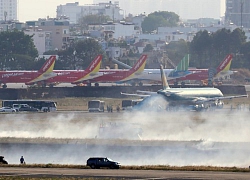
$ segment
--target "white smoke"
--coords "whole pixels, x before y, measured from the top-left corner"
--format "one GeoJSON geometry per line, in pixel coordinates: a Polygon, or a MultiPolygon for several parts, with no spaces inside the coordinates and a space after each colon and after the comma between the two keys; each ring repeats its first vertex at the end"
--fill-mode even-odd
{"type": "Polygon", "coordinates": [[[25,157],[27,163],[44,163],[67,164],[85,164],[89,156],[102,156],[109,157],[120,162],[123,165],[173,165],[177,166],[192,165],[233,166],[243,167],[248,165],[250,158],[248,155],[250,151],[250,133],[249,129],[250,121],[248,120],[249,112],[245,111],[215,110],[216,111],[198,112],[181,111],[175,112],[167,111],[157,108],[150,108],[150,110],[115,113],[88,113],[84,112],[68,113],[48,113],[26,114],[2,114],[0,118],[0,136],[3,140],[11,137],[29,139],[38,139],[33,143],[19,142],[11,143],[6,143],[2,142],[0,145],[0,154],[4,156],[8,163],[17,164],[21,155],[25,157]],[[55,139],[55,143],[47,142],[40,143],[45,138],[55,139]],[[105,135],[100,132],[100,126],[102,129],[105,125],[105,135]],[[62,140],[57,142],[56,139],[62,140]]]}

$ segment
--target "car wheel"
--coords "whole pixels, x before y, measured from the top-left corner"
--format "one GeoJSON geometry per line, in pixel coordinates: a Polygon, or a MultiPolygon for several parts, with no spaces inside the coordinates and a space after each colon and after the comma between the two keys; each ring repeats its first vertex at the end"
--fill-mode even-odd
{"type": "Polygon", "coordinates": [[[15,112],[13,109],[12,112],[15,112]]]}
{"type": "Polygon", "coordinates": [[[91,169],[95,169],[96,168],[95,164],[91,164],[90,168],[91,166],[91,169]]]}
{"type": "Polygon", "coordinates": [[[115,168],[113,164],[112,166],[111,164],[110,169],[114,169],[115,168]]]}
{"type": "Polygon", "coordinates": [[[8,162],[4,160],[2,160],[3,165],[4,164],[8,164],[8,162]]]}

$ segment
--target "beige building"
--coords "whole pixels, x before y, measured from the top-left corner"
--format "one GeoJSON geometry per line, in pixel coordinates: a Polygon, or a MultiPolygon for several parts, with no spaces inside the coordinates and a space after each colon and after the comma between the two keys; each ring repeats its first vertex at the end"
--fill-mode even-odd
{"type": "MultiPolygon", "coordinates": [[[[36,30],[35,31],[39,30],[39,32],[42,32],[44,33],[43,37],[45,41],[45,51],[54,50],[59,50],[63,49],[69,45],[70,40],[69,25],[69,21],[65,20],[60,20],[52,18],[47,18],[49,19],[40,19],[37,21],[27,21],[26,24],[27,29],[32,29],[32,27],[35,27],[36,30]]],[[[39,33],[34,33],[37,34],[39,35],[39,33]]]]}
{"type": "Polygon", "coordinates": [[[57,49],[58,50],[64,49],[68,44],[69,42],[70,37],[69,32],[69,27],[67,26],[43,26],[39,27],[41,28],[45,31],[50,31],[51,33],[51,45],[53,50],[57,49]]]}

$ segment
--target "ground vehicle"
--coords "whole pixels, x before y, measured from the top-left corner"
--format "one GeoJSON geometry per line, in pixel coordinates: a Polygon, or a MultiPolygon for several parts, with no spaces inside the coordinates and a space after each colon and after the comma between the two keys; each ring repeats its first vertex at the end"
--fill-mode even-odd
{"type": "Polygon", "coordinates": [[[18,103],[18,105],[22,104],[26,104],[30,106],[40,110],[41,111],[46,112],[50,111],[54,111],[58,110],[56,108],[56,102],[48,100],[27,100],[23,99],[25,100],[3,100],[2,103],[2,107],[13,107],[14,103],[16,108],[18,103]]]}
{"type": "Polygon", "coordinates": [[[88,102],[88,108],[89,112],[104,112],[104,110],[105,102],[100,100],[92,100],[88,102]]]}
{"type": "Polygon", "coordinates": [[[5,159],[4,161],[4,156],[0,156],[0,164],[8,164],[8,163],[5,159]]]}
{"type": "Polygon", "coordinates": [[[1,109],[0,107],[0,112],[15,112],[17,111],[13,108],[9,107],[2,107],[1,109]]]}
{"type": "Polygon", "coordinates": [[[134,99],[132,100],[122,100],[122,110],[132,110],[132,107],[136,105],[143,100],[141,99],[134,99]]]}
{"type": "Polygon", "coordinates": [[[120,165],[120,163],[118,162],[116,162],[106,157],[92,157],[88,159],[87,162],[87,166],[89,166],[93,169],[97,168],[97,169],[101,167],[107,167],[111,169],[119,169],[120,165]]]}
{"type": "Polygon", "coordinates": [[[26,104],[20,104],[18,111],[28,111],[37,112],[40,111],[36,108],[30,106],[26,104]]]}

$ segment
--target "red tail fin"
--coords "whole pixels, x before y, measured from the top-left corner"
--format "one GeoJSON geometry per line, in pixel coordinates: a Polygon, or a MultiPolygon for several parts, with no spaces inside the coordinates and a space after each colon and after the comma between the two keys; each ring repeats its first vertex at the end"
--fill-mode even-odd
{"type": "Polygon", "coordinates": [[[56,58],[56,57],[57,56],[54,55],[50,56],[50,57],[44,64],[40,69],[38,72],[42,74],[47,73],[49,73],[53,71],[56,58]]]}
{"type": "Polygon", "coordinates": [[[142,55],[140,58],[135,64],[129,71],[132,73],[140,73],[144,70],[146,62],[147,56],[148,55],[142,55]]]}
{"type": "Polygon", "coordinates": [[[217,69],[217,74],[223,71],[228,71],[230,68],[233,56],[234,55],[230,54],[225,57],[225,58],[220,64],[217,68],[216,71],[217,69]]]}
{"type": "Polygon", "coordinates": [[[90,64],[85,71],[88,73],[93,72],[93,73],[97,73],[99,70],[102,58],[102,55],[98,55],[90,64]]]}

